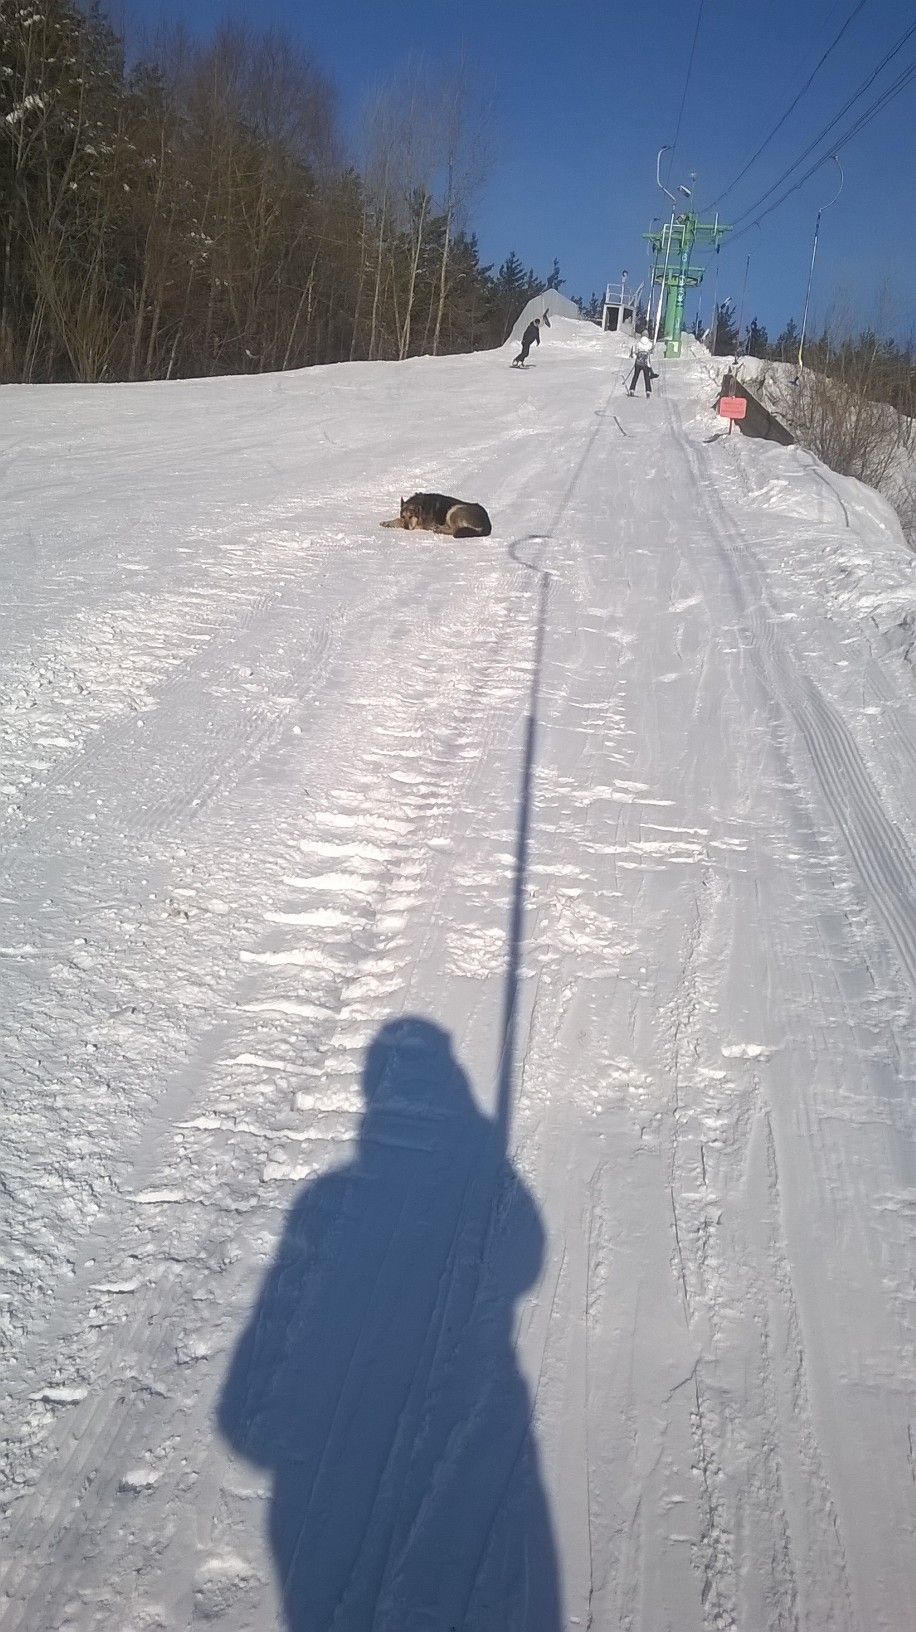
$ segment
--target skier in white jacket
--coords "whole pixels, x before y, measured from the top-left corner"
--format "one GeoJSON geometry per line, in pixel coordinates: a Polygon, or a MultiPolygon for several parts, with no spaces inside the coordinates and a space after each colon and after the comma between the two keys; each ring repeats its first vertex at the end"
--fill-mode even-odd
{"type": "Polygon", "coordinates": [[[645,384],[646,396],[651,396],[651,384],[652,372],[650,359],[653,351],[653,343],[647,332],[639,337],[631,354],[636,359],[632,378],[628,390],[628,395],[633,397],[640,372],[642,372],[645,384]]]}

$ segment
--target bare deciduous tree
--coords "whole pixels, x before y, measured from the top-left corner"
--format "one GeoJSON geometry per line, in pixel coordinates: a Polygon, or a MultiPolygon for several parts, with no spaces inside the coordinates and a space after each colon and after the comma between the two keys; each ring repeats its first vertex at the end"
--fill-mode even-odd
{"type": "Polygon", "coordinates": [[[804,368],[778,385],[774,376],[768,388],[776,408],[796,439],[839,473],[855,478],[883,493],[896,507],[907,535],[913,538],[916,443],[913,343],[884,338],[893,310],[885,290],[878,298],[876,320],[865,329],[855,328],[851,312],[837,301],[821,334],[806,347],[804,368]]]}
{"type": "Polygon", "coordinates": [[[473,74],[461,63],[448,75],[410,64],[371,109],[365,164],[359,168],[342,160],[332,88],[311,57],[285,35],[227,24],[203,47],[178,27],[159,33],[125,69],[125,51],[96,4],[70,0],[0,0],[0,376],[10,379],[134,379],[280,368],[363,357],[388,358],[501,342],[503,312],[467,224],[468,206],[483,172],[485,119],[473,74]]]}

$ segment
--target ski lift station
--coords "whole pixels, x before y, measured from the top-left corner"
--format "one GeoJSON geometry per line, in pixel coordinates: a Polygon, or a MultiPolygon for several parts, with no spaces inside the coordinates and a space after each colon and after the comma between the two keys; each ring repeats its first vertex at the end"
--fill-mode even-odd
{"type": "Polygon", "coordinates": [[[641,288],[631,291],[626,289],[626,274],[624,274],[619,285],[607,284],[602,310],[601,326],[604,331],[628,330],[632,332],[635,328],[636,307],[641,288]]]}

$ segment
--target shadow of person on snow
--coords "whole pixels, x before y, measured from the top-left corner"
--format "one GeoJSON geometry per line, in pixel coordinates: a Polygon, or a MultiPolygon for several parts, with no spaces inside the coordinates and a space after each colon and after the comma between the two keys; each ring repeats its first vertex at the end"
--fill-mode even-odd
{"type": "Polygon", "coordinates": [[[413,1016],[386,1023],[367,1050],[363,1082],[365,1108],[357,1154],[350,1165],[309,1182],[290,1212],[280,1248],[232,1361],[219,1405],[219,1425],[230,1446],[274,1476],[268,1531],[290,1632],[458,1632],[559,1632],[562,1622],[556,1552],[531,1424],[532,1400],[516,1363],[513,1342],[514,1304],[541,1274],[545,1238],[535,1203],[506,1157],[496,1124],[480,1113],[444,1030],[413,1016]]]}

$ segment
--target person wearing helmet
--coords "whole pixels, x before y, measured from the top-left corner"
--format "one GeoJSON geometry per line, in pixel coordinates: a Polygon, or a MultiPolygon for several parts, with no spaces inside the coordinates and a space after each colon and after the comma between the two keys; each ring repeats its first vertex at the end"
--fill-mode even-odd
{"type": "Polygon", "coordinates": [[[653,343],[647,332],[639,337],[631,353],[635,360],[633,374],[628,390],[628,396],[633,396],[640,373],[642,373],[645,385],[646,397],[651,396],[651,380],[652,376],[651,359],[653,348],[653,343]]]}

